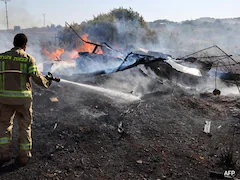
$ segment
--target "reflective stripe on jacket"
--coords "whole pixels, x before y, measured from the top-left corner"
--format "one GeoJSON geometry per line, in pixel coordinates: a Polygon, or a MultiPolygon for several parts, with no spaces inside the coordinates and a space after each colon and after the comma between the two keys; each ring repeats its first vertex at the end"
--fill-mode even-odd
{"type": "Polygon", "coordinates": [[[7,97],[11,97],[16,98],[14,97],[19,98],[32,98],[32,92],[30,91],[8,91],[0,90],[0,97],[2,96],[7,97]]]}
{"type": "Polygon", "coordinates": [[[32,86],[30,81],[30,77],[37,85],[47,88],[49,87],[49,83],[47,79],[39,72],[37,68],[35,59],[24,51],[22,48],[14,47],[9,51],[0,54],[0,99],[1,101],[1,97],[16,98],[31,98],[32,100],[32,86]]]}
{"type": "Polygon", "coordinates": [[[4,137],[0,138],[0,145],[3,145],[11,143],[10,142],[10,141],[9,137],[4,137]]]}

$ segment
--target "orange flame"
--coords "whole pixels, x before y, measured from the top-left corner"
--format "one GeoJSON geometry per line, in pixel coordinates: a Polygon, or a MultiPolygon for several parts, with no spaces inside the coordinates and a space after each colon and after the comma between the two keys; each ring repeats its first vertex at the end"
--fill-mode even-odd
{"type": "Polygon", "coordinates": [[[51,52],[51,54],[46,48],[45,46],[42,51],[42,53],[48,57],[48,58],[52,60],[59,59],[62,54],[64,53],[64,49],[61,48],[56,50],[55,52],[51,52]]]}
{"type": "MultiPolygon", "coordinates": [[[[66,57],[67,59],[71,59],[78,58],[79,56],[78,52],[87,52],[92,53],[95,47],[95,45],[84,42],[83,41],[83,45],[80,46],[80,45],[76,48],[72,50],[69,52],[64,52],[66,51],[62,48],[55,50],[57,51],[49,52],[45,46],[42,50],[42,53],[48,57],[49,59],[53,60],[57,60],[61,58],[61,55],[63,55],[63,53],[66,53],[66,57]]],[[[87,39],[88,35],[89,34],[84,34],[81,38],[85,41],[90,42],[92,42],[87,39]]],[[[97,54],[103,54],[103,53],[100,47],[98,47],[95,52],[97,54]]]]}

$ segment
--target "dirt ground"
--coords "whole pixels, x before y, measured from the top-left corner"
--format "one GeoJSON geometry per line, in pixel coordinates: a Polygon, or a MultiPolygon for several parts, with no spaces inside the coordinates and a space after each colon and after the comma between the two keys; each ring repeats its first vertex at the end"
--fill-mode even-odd
{"type": "MultiPolygon", "coordinates": [[[[179,180],[196,180],[219,179],[225,171],[234,170],[236,177],[240,177],[239,168],[239,151],[240,147],[239,136],[240,99],[238,95],[226,96],[216,96],[208,92],[199,92],[174,85],[167,81],[155,82],[151,91],[145,91],[139,100],[132,101],[127,98],[119,102],[121,95],[115,97],[66,83],[54,83],[50,89],[44,89],[34,86],[34,96],[33,109],[34,121],[32,126],[33,146],[33,157],[26,167],[16,167],[12,161],[0,168],[0,180],[7,180],[49,180],[80,180],[128,180],[160,180],[164,179],[179,180]],[[203,132],[205,121],[211,121],[211,133],[207,134],[203,132]]],[[[14,125],[13,151],[16,157],[17,151],[17,125],[14,125]]],[[[98,79],[84,83],[100,85],[98,79]]],[[[76,76],[74,81],[80,81],[76,76]]]]}

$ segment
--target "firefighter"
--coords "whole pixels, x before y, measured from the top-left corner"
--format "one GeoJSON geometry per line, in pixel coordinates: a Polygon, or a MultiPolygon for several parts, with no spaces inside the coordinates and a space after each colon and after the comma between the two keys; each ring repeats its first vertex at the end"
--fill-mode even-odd
{"type": "Polygon", "coordinates": [[[18,155],[16,159],[16,163],[22,166],[26,165],[31,157],[32,141],[31,133],[32,115],[32,85],[29,79],[31,79],[38,85],[47,88],[51,85],[51,80],[48,79],[39,72],[37,68],[35,59],[32,56],[25,52],[27,45],[28,37],[24,34],[20,33],[20,34],[15,35],[13,43],[14,47],[10,50],[6,52],[0,54],[0,166],[12,159],[11,146],[12,135],[13,121],[15,114],[17,119],[18,127],[18,155]]]}

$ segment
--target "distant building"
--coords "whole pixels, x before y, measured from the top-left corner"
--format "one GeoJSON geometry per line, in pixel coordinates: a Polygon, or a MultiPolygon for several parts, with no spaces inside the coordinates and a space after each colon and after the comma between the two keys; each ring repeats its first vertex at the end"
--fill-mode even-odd
{"type": "Polygon", "coordinates": [[[21,30],[21,27],[19,26],[14,26],[14,32],[17,32],[21,30]]]}

